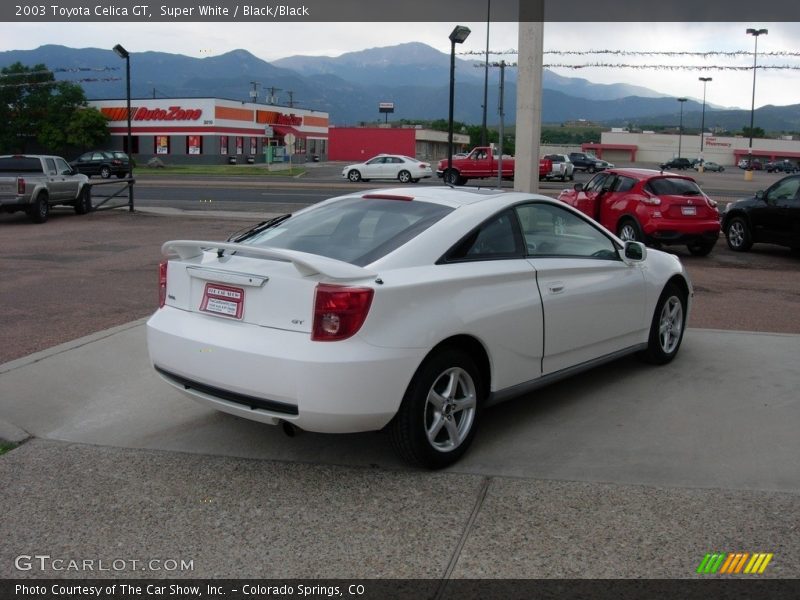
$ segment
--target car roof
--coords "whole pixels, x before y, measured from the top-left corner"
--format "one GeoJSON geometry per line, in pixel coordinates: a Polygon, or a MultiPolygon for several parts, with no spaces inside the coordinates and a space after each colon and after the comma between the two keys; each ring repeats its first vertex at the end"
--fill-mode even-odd
{"type": "Polygon", "coordinates": [[[675,177],[693,180],[690,176],[674,173],[667,170],[663,170],[635,168],[614,168],[604,171],[604,173],[616,174],[631,177],[639,180],[643,180],[655,177],[666,176],[675,177]]]}

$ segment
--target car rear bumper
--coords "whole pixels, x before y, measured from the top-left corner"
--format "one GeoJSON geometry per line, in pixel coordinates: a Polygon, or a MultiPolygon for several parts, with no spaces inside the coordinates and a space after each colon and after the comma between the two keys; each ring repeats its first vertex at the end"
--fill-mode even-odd
{"type": "Polygon", "coordinates": [[[662,219],[656,222],[652,221],[643,227],[644,233],[650,241],[657,242],[667,245],[681,245],[697,243],[714,243],[719,239],[720,229],[719,220],[682,221],[662,219]]]}
{"type": "Polygon", "coordinates": [[[422,359],[422,350],[382,348],[370,345],[356,337],[338,342],[312,342],[309,334],[262,327],[166,307],[157,311],[147,322],[147,341],[151,362],[165,381],[202,404],[227,413],[273,425],[286,421],[303,430],[327,433],[342,433],[378,430],[385,426],[396,413],[409,382],[422,359]]]}

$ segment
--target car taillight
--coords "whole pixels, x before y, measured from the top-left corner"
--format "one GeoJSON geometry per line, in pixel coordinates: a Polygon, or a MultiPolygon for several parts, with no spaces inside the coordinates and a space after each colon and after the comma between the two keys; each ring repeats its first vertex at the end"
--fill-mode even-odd
{"type": "Polygon", "coordinates": [[[373,288],[351,287],[327,284],[319,284],[316,289],[312,335],[311,340],[316,341],[337,341],[347,339],[359,331],[367,316],[374,293],[373,288]]]}
{"type": "Polygon", "coordinates": [[[643,196],[641,199],[642,203],[649,205],[655,206],[659,206],[661,203],[661,199],[655,196],[643,196]]]}
{"type": "Polygon", "coordinates": [[[429,165],[425,163],[420,163],[419,166],[420,169],[425,169],[429,167],[429,165]]]}
{"type": "Polygon", "coordinates": [[[167,274],[168,262],[161,262],[159,265],[159,308],[163,308],[166,302],[167,284],[167,274]]]}
{"type": "Polygon", "coordinates": [[[24,195],[25,191],[26,185],[24,178],[18,178],[17,183],[18,183],[17,188],[17,193],[20,195],[24,195]]]}

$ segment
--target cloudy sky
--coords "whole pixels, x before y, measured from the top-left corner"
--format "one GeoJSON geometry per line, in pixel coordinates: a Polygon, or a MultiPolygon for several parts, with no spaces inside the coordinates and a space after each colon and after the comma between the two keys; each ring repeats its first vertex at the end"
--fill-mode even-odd
{"type": "MultiPolygon", "coordinates": [[[[30,49],[46,44],[58,44],[76,48],[93,47],[110,48],[118,42],[131,52],[158,51],[200,57],[220,54],[242,48],[267,61],[298,54],[337,56],[343,53],[412,41],[423,42],[449,54],[448,36],[455,23],[182,23],[0,23],[0,51],[30,49]]],[[[800,56],[768,56],[770,52],[799,53],[800,23],[545,23],[544,51],[582,51],[715,52],[754,51],[754,38],[745,34],[747,27],[768,28],[769,34],[758,39],[758,65],[788,65],[792,70],[758,70],[755,106],[800,104],[800,56]]],[[[588,63],[630,64],[639,68],[620,67],[552,68],[559,75],[584,78],[595,83],[627,83],[644,86],[665,94],[702,99],[703,88],[698,76],[712,77],[713,81],[707,85],[707,102],[721,106],[750,108],[753,81],[752,70],[717,70],[710,67],[752,67],[752,56],[658,56],[594,54],[572,55],[546,53],[544,64],[584,65],[588,63]],[[702,66],[702,70],[687,70],[686,66],[702,66]],[[661,68],[640,68],[655,65],[661,68]]],[[[493,23],[490,28],[490,50],[497,52],[517,49],[518,27],[516,23],[493,23]]],[[[463,23],[473,32],[458,52],[484,52],[486,48],[486,23],[463,23]]],[[[493,55],[493,60],[515,61],[515,55],[493,55]]]]}

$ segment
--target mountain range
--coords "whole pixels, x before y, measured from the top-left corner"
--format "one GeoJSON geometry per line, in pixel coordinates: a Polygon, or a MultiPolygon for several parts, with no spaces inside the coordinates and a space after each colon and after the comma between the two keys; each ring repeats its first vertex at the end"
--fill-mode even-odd
{"type": "MultiPolygon", "coordinates": [[[[383,120],[377,109],[380,102],[394,102],[395,110],[390,119],[426,120],[447,118],[450,55],[418,42],[347,53],[337,57],[292,56],[267,63],[245,50],[236,50],[218,56],[201,58],[158,52],[131,53],[131,97],[215,97],[248,101],[255,90],[261,103],[274,94],[277,104],[329,112],[332,124],[342,126],[383,120]]],[[[580,78],[564,77],[545,69],[543,80],[542,119],[545,124],[583,119],[608,125],[678,125],[679,113],[675,98],[638,86],[623,84],[596,84],[580,78]]],[[[78,81],[90,99],[125,98],[124,65],[112,50],[93,48],[77,49],[47,44],[36,49],[0,52],[0,68],[18,62],[28,66],[44,63],[59,79],[78,81]]],[[[455,120],[469,123],[481,123],[485,71],[480,62],[456,58],[455,120]]],[[[757,124],[768,131],[800,131],[800,105],[763,107],[756,110],[757,124]]],[[[749,110],[719,110],[706,105],[706,126],[737,130],[749,123],[749,110]]],[[[512,125],[515,115],[516,83],[515,68],[505,69],[505,124],[512,125]]],[[[488,123],[498,123],[499,68],[490,68],[488,123]]],[[[702,103],[690,99],[683,107],[683,127],[700,127],[702,103]]]]}

